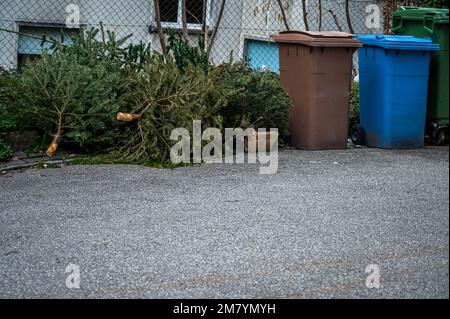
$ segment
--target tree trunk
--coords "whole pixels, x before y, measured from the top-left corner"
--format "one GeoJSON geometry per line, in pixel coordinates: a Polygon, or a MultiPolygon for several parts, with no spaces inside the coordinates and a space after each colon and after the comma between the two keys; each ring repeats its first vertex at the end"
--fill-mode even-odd
{"type": "Polygon", "coordinates": [[[211,52],[220,26],[224,11],[226,0],[222,0],[221,2],[221,6],[219,12],[219,13],[216,24],[207,47],[207,56],[209,60],[211,53],[211,52]]]}
{"type": "Polygon", "coordinates": [[[154,0],[155,14],[156,27],[157,29],[158,35],[160,40],[161,48],[164,54],[168,53],[167,52],[167,48],[165,38],[162,27],[161,22],[160,4],[160,0],[154,0]]]}
{"type": "Polygon", "coordinates": [[[59,146],[62,136],[62,125],[63,125],[62,121],[63,121],[62,117],[63,117],[62,113],[60,113],[59,116],[56,133],[53,135],[53,139],[51,143],[46,152],[46,154],[48,157],[52,157],[56,152],[59,146]]]}
{"type": "Polygon", "coordinates": [[[207,11],[205,10],[208,10],[207,6],[204,6],[203,11],[203,18],[202,29],[204,33],[204,49],[205,53],[206,53],[209,40],[208,38],[209,34],[209,27],[207,23],[207,11]]]}
{"type": "Polygon", "coordinates": [[[187,18],[187,11],[186,0],[182,0],[182,36],[185,41],[188,41],[188,35],[187,18]]]}

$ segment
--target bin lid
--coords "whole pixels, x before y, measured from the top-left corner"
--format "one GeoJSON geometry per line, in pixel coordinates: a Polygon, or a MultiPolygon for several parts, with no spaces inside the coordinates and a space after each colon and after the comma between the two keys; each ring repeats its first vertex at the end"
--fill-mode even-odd
{"type": "Polygon", "coordinates": [[[362,43],[356,40],[353,34],[343,32],[331,31],[316,32],[312,31],[286,31],[275,34],[271,36],[276,42],[281,43],[293,43],[302,44],[314,47],[362,47],[362,43]]]}
{"type": "Polygon", "coordinates": [[[449,17],[449,9],[427,8],[423,8],[411,6],[403,6],[394,13],[394,17],[401,17],[408,20],[416,20],[433,19],[437,23],[448,23],[449,17]]]}
{"type": "Polygon", "coordinates": [[[386,49],[401,50],[414,50],[437,51],[441,50],[439,44],[433,44],[431,38],[420,38],[412,36],[380,35],[363,35],[361,36],[357,36],[357,39],[361,41],[364,45],[381,47],[386,49]]]}

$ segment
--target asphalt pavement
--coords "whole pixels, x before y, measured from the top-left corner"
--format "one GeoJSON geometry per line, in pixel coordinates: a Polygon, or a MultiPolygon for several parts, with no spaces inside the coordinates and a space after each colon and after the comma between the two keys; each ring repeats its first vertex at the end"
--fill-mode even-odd
{"type": "Polygon", "coordinates": [[[280,151],[278,174],[261,176],[255,164],[212,164],[168,170],[122,165],[73,166],[51,169],[31,169],[0,174],[0,298],[449,298],[449,148],[431,148],[419,150],[393,151],[370,149],[308,152],[293,150],[280,151]],[[79,289],[72,279],[76,274],[79,266],[79,289]]]}

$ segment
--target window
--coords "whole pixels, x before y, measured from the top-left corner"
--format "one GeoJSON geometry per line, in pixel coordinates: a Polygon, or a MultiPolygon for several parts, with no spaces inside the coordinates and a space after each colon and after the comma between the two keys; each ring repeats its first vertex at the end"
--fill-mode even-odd
{"type": "Polygon", "coordinates": [[[63,43],[70,45],[72,42],[72,36],[78,33],[79,30],[54,27],[27,26],[19,26],[19,34],[17,48],[18,67],[22,66],[29,61],[38,59],[44,49],[51,51],[51,42],[42,42],[42,38],[45,34],[46,39],[54,39],[59,41],[63,40],[63,43]]]}
{"type": "MultiPolygon", "coordinates": [[[[208,23],[209,16],[208,11],[204,9],[208,7],[210,0],[186,0],[186,16],[189,29],[190,28],[197,28],[204,23],[204,18],[208,23]],[[205,12],[207,13],[205,17],[205,12]]],[[[161,15],[161,21],[164,25],[168,26],[181,27],[182,23],[182,0],[165,0],[160,2],[161,8],[160,7],[161,15]]]]}

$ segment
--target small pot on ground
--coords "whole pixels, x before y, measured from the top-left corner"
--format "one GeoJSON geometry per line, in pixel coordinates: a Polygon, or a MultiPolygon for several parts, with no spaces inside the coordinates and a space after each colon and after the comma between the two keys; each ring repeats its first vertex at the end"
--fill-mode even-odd
{"type": "Polygon", "coordinates": [[[249,153],[254,153],[258,150],[259,151],[264,151],[268,152],[273,150],[277,141],[279,137],[279,132],[262,132],[254,131],[254,133],[248,136],[245,140],[245,151],[249,153]]]}

